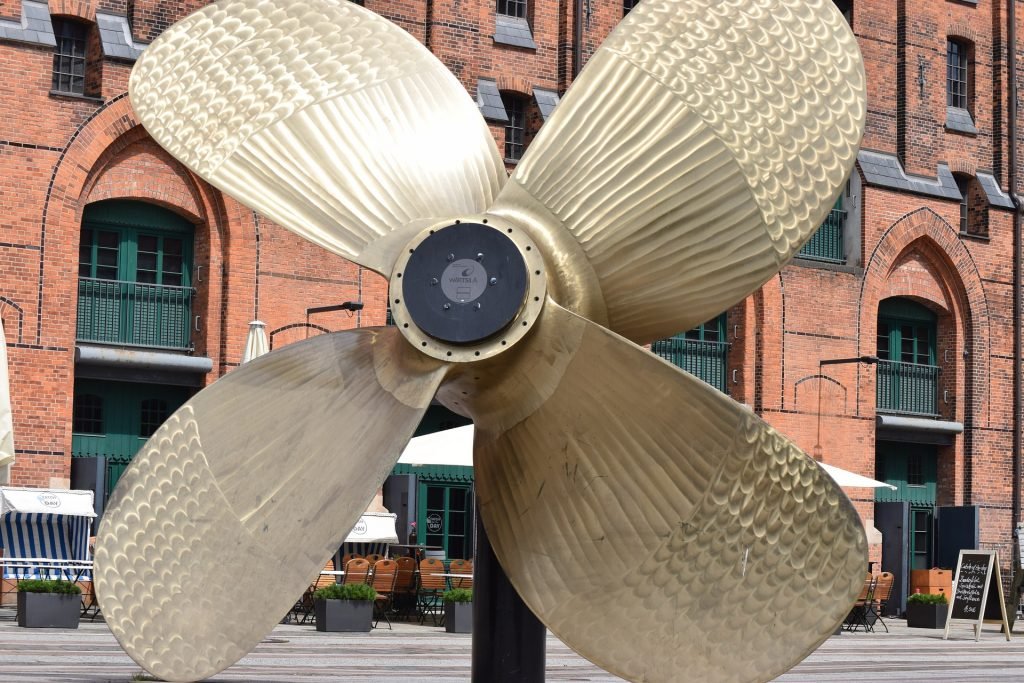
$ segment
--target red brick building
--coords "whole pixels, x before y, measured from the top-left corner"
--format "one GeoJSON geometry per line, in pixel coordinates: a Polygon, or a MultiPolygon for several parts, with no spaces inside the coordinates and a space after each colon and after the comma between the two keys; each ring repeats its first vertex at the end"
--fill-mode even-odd
{"type": "MultiPolygon", "coordinates": [[[[1013,398],[1013,203],[1009,193],[1012,125],[1008,118],[1008,1],[892,2],[888,0],[836,0],[859,38],[870,85],[867,130],[857,168],[831,216],[795,261],[753,295],[712,322],[654,345],[655,350],[750,406],[808,451],[833,464],[896,484],[896,492],[849,490],[862,516],[885,534],[882,567],[896,572],[906,595],[908,569],[948,564],[960,546],[996,548],[1009,569],[1014,515],[1013,398]],[[819,365],[819,361],[877,355],[879,362],[819,365]]],[[[249,321],[264,320],[273,348],[326,331],[385,324],[387,287],[383,278],[312,246],[197,179],[151,141],[137,121],[124,91],[134,59],[161,30],[206,2],[195,0],[0,0],[0,68],[11,94],[0,103],[0,311],[7,334],[18,461],[12,474],[15,485],[66,487],[103,459],[111,480],[160,421],[189,395],[240,364],[249,321]],[[363,302],[361,312],[308,310],[345,302],[363,302]]],[[[511,169],[571,81],[575,62],[583,63],[630,7],[631,0],[581,2],[580,41],[574,41],[574,3],[542,0],[366,0],[366,7],[392,20],[428,46],[475,96],[511,169]]],[[[469,505],[466,476],[443,472],[437,480],[458,479],[463,505],[469,505]]],[[[426,509],[404,501],[402,528],[426,509]]],[[[438,425],[455,418],[431,415],[438,425]]]]}

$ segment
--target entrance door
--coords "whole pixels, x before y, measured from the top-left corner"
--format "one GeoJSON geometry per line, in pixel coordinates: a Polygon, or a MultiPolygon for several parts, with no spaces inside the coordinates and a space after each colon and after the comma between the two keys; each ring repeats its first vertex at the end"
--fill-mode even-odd
{"type": "Polygon", "coordinates": [[[473,544],[472,537],[472,514],[473,506],[471,486],[464,484],[456,484],[436,482],[421,482],[418,496],[419,508],[418,515],[420,532],[426,545],[442,547],[448,559],[468,559],[472,557],[473,544]]]}
{"type": "Polygon", "coordinates": [[[909,575],[907,570],[910,529],[910,504],[905,502],[875,502],[875,525],[882,535],[882,556],[881,567],[882,571],[892,573],[894,577],[892,592],[886,610],[887,615],[904,612],[909,580],[909,575]]]}

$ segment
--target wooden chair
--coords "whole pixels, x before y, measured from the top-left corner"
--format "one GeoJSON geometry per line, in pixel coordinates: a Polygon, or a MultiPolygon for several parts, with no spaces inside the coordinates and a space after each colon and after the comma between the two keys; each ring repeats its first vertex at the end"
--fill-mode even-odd
{"type": "Polygon", "coordinates": [[[372,627],[376,628],[382,615],[386,620],[389,630],[392,628],[389,615],[393,607],[394,592],[398,566],[396,561],[388,559],[381,559],[373,564],[373,573],[370,583],[377,593],[374,605],[375,619],[372,627]]]}
{"type": "Polygon", "coordinates": [[[862,588],[850,612],[844,622],[847,631],[856,631],[859,627],[863,626],[866,632],[871,630],[866,618],[868,606],[872,598],[872,594],[875,587],[875,577],[871,574],[867,574],[864,581],[862,588]]]}
{"type": "Polygon", "coordinates": [[[873,631],[875,623],[880,623],[888,634],[888,629],[882,616],[883,611],[890,598],[894,580],[893,574],[889,572],[883,572],[876,577],[874,589],[871,596],[866,605],[866,613],[865,620],[869,629],[873,631]]]}
{"type": "Polygon", "coordinates": [[[375,565],[378,560],[385,559],[383,554],[375,553],[370,553],[365,556],[365,558],[371,565],[371,566],[375,565]]]}
{"type": "Polygon", "coordinates": [[[350,560],[354,559],[358,559],[364,557],[358,553],[347,553],[343,556],[342,567],[347,567],[350,560]]]}
{"type": "Polygon", "coordinates": [[[346,565],[344,579],[344,583],[367,583],[369,578],[371,564],[365,558],[356,558],[349,561],[346,565]]]}
{"type": "MultiPolygon", "coordinates": [[[[450,562],[449,573],[469,574],[473,573],[472,560],[456,559],[450,562]]],[[[471,589],[473,586],[473,577],[463,578],[452,577],[450,581],[452,588],[464,588],[471,589]]]]}
{"type": "MultiPolygon", "coordinates": [[[[314,603],[313,595],[316,590],[327,586],[336,583],[336,576],[330,575],[318,574],[313,583],[305,590],[303,594],[293,607],[290,615],[294,615],[295,620],[300,623],[304,623],[313,616],[314,603]]],[[[324,565],[323,571],[334,571],[335,567],[333,558],[324,565]]]]}
{"type": "Polygon", "coordinates": [[[404,556],[396,558],[396,578],[394,588],[393,605],[399,613],[411,614],[415,612],[416,604],[416,561],[413,557],[404,556]]]}
{"type": "Polygon", "coordinates": [[[438,614],[442,607],[442,596],[447,587],[446,577],[442,576],[445,571],[444,563],[440,560],[435,558],[425,558],[419,562],[419,575],[417,587],[417,610],[420,616],[420,623],[424,622],[429,611],[436,627],[438,621],[438,614]]]}

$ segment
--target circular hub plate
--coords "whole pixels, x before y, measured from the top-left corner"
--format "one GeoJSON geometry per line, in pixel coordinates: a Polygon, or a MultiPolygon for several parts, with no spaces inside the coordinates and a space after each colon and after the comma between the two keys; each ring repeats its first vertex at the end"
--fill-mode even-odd
{"type": "Polygon", "coordinates": [[[440,359],[455,361],[483,360],[509,348],[529,331],[540,315],[546,297],[546,272],[542,256],[530,237],[522,229],[500,217],[485,215],[444,222],[425,230],[412,240],[397,261],[389,282],[389,302],[393,319],[405,337],[424,353],[440,359]]]}
{"type": "Polygon", "coordinates": [[[437,230],[416,247],[405,268],[403,279],[405,306],[414,323],[425,332],[436,339],[455,344],[475,343],[488,338],[507,327],[520,311],[527,288],[526,265],[515,244],[501,232],[479,223],[462,223],[437,230]]]}

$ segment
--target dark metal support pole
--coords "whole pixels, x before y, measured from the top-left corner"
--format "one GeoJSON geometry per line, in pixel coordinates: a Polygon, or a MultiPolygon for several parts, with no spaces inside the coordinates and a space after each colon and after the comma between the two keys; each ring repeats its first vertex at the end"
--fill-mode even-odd
{"type": "MultiPolygon", "coordinates": [[[[1013,225],[1013,356],[1012,375],[1013,379],[1012,404],[1013,408],[1012,431],[1012,478],[1011,533],[1015,534],[1021,518],[1022,456],[1021,420],[1022,404],[1022,362],[1021,277],[1022,263],[1021,206],[1017,196],[1017,134],[1018,98],[1016,55],[1016,0],[1007,0],[1007,90],[1008,172],[1007,176],[1009,195],[1014,206],[1013,225]]],[[[1016,569],[1010,597],[1015,608],[1018,598],[1017,592],[1024,578],[1020,562],[1019,545],[1024,539],[1018,538],[1015,556],[1012,566],[1016,569]]],[[[1016,609],[1010,612],[1015,617],[1016,609]]]]}
{"type": "Polygon", "coordinates": [[[523,602],[509,581],[494,554],[483,526],[478,508],[476,518],[474,576],[472,654],[472,682],[477,683],[531,683],[544,681],[546,656],[545,649],[546,629],[523,602]]]}

